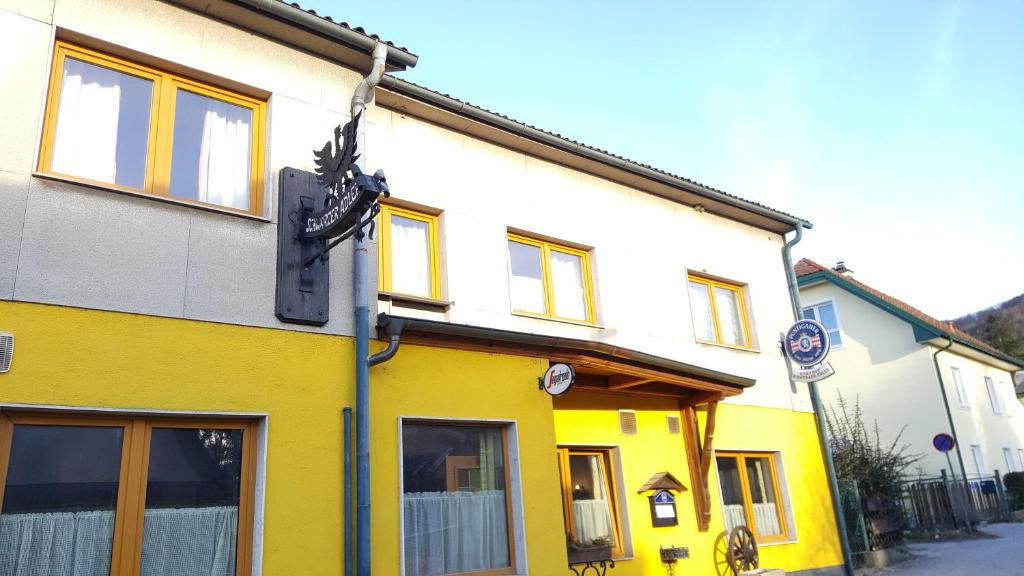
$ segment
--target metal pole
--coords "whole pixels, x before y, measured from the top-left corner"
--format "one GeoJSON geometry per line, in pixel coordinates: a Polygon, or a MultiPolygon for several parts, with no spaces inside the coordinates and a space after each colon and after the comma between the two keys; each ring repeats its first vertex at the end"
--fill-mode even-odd
{"type": "MultiPolygon", "coordinates": [[[[848,533],[843,515],[837,479],[835,471],[831,448],[825,423],[825,415],[822,407],[816,382],[809,382],[808,386],[816,423],[832,501],[833,513],[839,535],[844,564],[844,576],[854,576],[854,568],[848,533]]],[[[802,238],[803,223],[797,223],[795,227],[795,235],[793,239],[785,243],[782,251],[794,317],[798,321],[801,317],[801,309],[799,291],[790,251],[802,238]]],[[[790,360],[786,359],[787,365],[790,360]]]]}
{"type": "Polygon", "coordinates": [[[343,436],[344,445],[343,456],[343,474],[344,496],[343,501],[344,513],[343,517],[344,523],[343,559],[344,571],[344,576],[351,576],[352,570],[352,520],[351,514],[352,506],[352,474],[351,451],[351,417],[352,409],[346,406],[343,410],[344,431],[343,436]]]}

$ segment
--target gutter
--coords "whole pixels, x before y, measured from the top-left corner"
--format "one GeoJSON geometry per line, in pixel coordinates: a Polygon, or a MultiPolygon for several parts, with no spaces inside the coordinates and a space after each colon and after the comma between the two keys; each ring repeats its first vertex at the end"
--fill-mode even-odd
{"type": "Polygon", "coordinates": [[[279,0],[231,0],[235,3],[242,4],[255,11],[263,13],[317,33],[367,53],[372,53],[375,47],[379,43],[387,47],[387,62],[397,64],[402,69],[417,66],[418,56],[336,23],[279,0]]]}
{"type": "Polygon", "coordinates": [[[382,87],[438,107],[445,110],[512,133],[528,139],[668,185],[794,227],[800,226],[810,229],[813,225],[806,220],[765,207],[698,184],[607,153],[549,133],[445,95],[392,76],[385,75],[381,82],[382,87]]]}
{"type": "Polygon", "coordinates": [[[391,338],[397,322],[405,333],[411,332],[468,338],[480,341],[531,346],[556,352],[574,351],[600,354],[636,363],[643,364],[686,375],[695,376],[730,385],[744,388],[754,386],[756,380],[700,367],[653,355],[600,342],[542,335],[415,318],[394,316],[382,312],[378,317],[378,330],[387,332],[391,338]]]}
{"type": "MultiPolygon", "coordinates": [[[[958,463],[961,469],[961,474],[963,479],[964,499],[962,502],[964,515],[964,520],[969,532],[973,532],[974,530],[969,513],[966,507],[966,503],[969,496],[967,492],[967,476],[960,443],[956,430],[946,391],[942,374],[937,358],[940,353],[947,351],[954,345],[954,341],[952,337],[947,336],[948,344],[944,347],[936,350],[932,355],[936,374],[951,435],[954,441],[954,446],[956,450],[958,463]]],[[[957,480],[954,473],[954,482],[957,480]]]]}

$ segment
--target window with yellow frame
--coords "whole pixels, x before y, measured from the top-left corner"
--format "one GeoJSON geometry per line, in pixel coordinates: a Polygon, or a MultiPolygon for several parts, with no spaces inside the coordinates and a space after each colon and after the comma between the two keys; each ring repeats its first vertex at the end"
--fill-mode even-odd
{"type": "Polygon", "coordinates": [[[559,447],[558,458],[561,480],[566,534],[571,558],[573,550],[610,546],[612,555],[616,557],[622,556],[624,548],[615,482],[612,473],[612,459],[611,450],[606,448],[575,448],[559,447]]]}
{"type": "Polygon", "coordinates": [[[774,455],[770,453],[749,453],[717,452],[716,458],[723,503],[726,529],[730,530],[739,525],[747,525],[760,542],[784,541],[788,539],[786,516],[780,495],[780,490],[774,455]]]}
{"type": "Polygon", "coordinates": [[[56,42],[38,171],[84,183],[262,216],[263,163],[266,102],[160,70],[64,42],[56,42]]]}
{"type": "Polygon", "coordinates": [[[0,520],[8,537],[23,545],[0,555],[0,573],[77,574],[133,575],[171,571],[182,576],[205,576],[212,573],[246,576],[251,573],[256,447],[254,422],[235,420],[183,420],[158,417],[36,414],[10,412],[0,417],[0,520]]]}
{"type": "Polygon", "coordinates": [[[385,292],[435,299],[441,299],[440,266],[438,232],[438,216],[393,205],[382,204],[380,213],[379,264],[380,289],[385,292]]]}
{"type": "Polygon", "coordinates": [[[593,323],[595,319],[589,253],[583,250],[510,233],[508,237],[508,254],[510,270],[510,291],[512,310],[517,313],[574,321],[593,323]]]}
{"type": "Polygon", "coordinates": [[[688,286],[691,311],[696,338],[700,341],[752,349],[746,305],[742,286],[721,281],[693,275],[688,275],[688,286]]]}

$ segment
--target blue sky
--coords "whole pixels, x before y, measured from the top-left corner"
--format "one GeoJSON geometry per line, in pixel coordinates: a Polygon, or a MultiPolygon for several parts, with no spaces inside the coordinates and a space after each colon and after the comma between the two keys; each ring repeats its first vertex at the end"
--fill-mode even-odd
{"type": "Polygon", "coordinates": [[[482,2],[478,1],[352,2],[301,0],[302,6],[367,29],[420,55],[419,65],[398,76],[531,124],[809,219],[815,225],[796,252],[826,265],[844,259],[857,278],[943,319],[993,305],[1024,291],[1024,2],[1011,0],[863,2],[797,1],[662,2],[556,1],[482,2]]]}

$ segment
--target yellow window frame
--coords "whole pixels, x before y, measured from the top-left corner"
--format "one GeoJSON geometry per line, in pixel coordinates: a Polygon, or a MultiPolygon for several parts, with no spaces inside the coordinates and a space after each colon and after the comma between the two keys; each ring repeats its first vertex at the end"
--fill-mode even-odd
{"type": "Polygon", "coordinates": [[[713,341],[698,338],[699,341],[730,347],[746,349],[752,349],[752,341],[750,332],[748,314],[744,294],[743,286],[699,276],[689,274],[687,278],[689,282],[700,284],[704,286],[709,299],[715,337],[713,341]],[[737,297],[737,302],[740,312],[744,342],[741,346],[724,341],[722,334],[714,288],[719,288],[733,292],[737,297]]]}
{"type": "Polygon", "coordinates": [[[391,232],[391,216],[398,216],[426,223],[428,231],[428,243],[430,282],[430,293],[427,297],[434,299],[441,299],[440,264],[440,255],[438,235],[438,216],[419,211],[388,204],[381,204],[380,219],[378,270],[381,290],[385,292],[393,292],[392,279],[393,262],[391,232]]]}
{"type": "Polygon", "coordinates": [[[612,554],[616,558],[624,556],[624,546],[622,537],[621,520],[618,504],[618,494],[615,480],[611,473],[612,450],[605,448],[591,448],[557,447],[557,454],[561,483],[566,536],[575,541],[575,521],[572,495],[573,489],[569,460],[570,456],[597,456],[600,464],[600,470],[606,493],[609,497],[609,502],[614,540],[612,554]]]}
{"type": "MultiPolygon", "coordinates": [[[[541,253],[542,275],[543,280],[545,308],[546,312],[542,314],[513,308],[515,314],[547,318],[564,321],[574,322],[595,323],[595,318],[592,277],[589,259],[589,252],[548,241],[540,240],[509,232],[507,236],[507,241],[539,247],[541,253]],[[554,288],[550,268],[550,255],[552,251],[580,257],[582,266],[582,273],[585,291],[585,318],[575,318],[558,316],[555,311],[554,288]]],[[[511,261],[509,261],[510,271],[511,276],[511,261]]]]}
{"type": "Polygon", "coordinates": [[[56,41],[44,118],[42,140],[37,167],[38,172],[52,175],[89,185],[150,195],[187,204],[196,204],[221,210],[263,216],[263,204],[266,116],[267,102],[117,57],[62,41],[56,41]],[[73,175],[57,173],[51,169],[64,62],[68,57],[152,81],[152,88],[145,177],[143,188],[137,188],[113,183],[92,180],[73,175]],[[251,134],[249,209],[243,210],[170,195],[171,158],[174,133],[175,100],[178,89],[184,90],[249,109],[252,113],[251,134]]]}
{"type": "Polygon", "coordinates": [[[786,520],[775,461],[775,454],[770,452],[717,452],[715,457],[722,458],[727,457],[736,459],[739,473],[743,500],[744,513],[748,526],[760,542],[768,543],[786,541],[790,540],[788,524],[786,520]],[[771,488],[774,493],[776,508],[776,512],[781,530],[781,535],[761,535],[753,513],[753,505],[745,462],[747,458],[768,460],[771,478],[771,488]]]}

